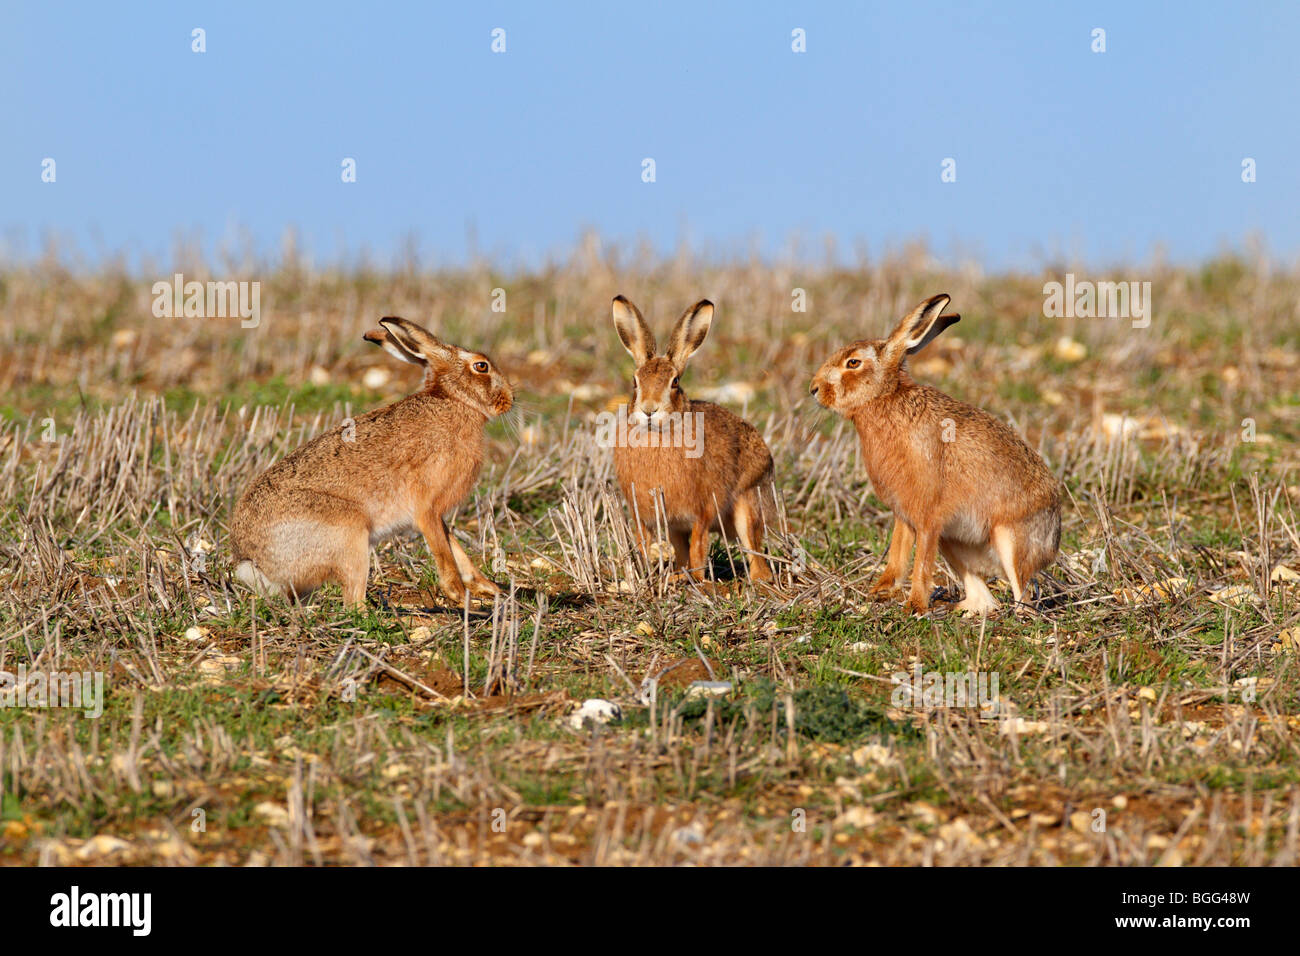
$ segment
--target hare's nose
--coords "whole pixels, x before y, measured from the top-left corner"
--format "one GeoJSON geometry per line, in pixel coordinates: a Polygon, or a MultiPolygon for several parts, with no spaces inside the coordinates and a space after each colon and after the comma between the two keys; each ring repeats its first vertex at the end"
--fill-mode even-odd
{"type": "Polygon", "coordinates": [[[819,390],[819,386],[814,383],[810,387],[810,395],[816,396],[819,390]]]}

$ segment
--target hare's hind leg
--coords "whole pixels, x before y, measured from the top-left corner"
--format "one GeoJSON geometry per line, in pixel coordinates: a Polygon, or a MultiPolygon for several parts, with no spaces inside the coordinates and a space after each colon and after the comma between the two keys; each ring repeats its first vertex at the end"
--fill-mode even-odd
{"type": "Polygon", "coordinates": [[[334,566],[332,576],[342,586],[344,603],[354,607],[364,607],[366,600],[366,587],[368,578],[370,558],[370,546],[368,529],[359,529],[351,534],[347,549],[341,552],[334,566]]]}
{"type": "Polygon", "coordinates": [[[736,500],[733,512],[733,523],[737,536],[746,552],[751,580],[758,582],[770,581],[773,577],[768,564],[761,552],[765,528],[764,516],[758,494],[755,489],[751,489],[736,500]]]}
{"type": "Polygon", "coordinates": [[[965,593],[964,599],[955,606],[955,610],[983,616],[995,611],[1000,606],[989,590],[983,577],[979,572],[978,555],[973,555],[968,552],[968,546],[956,542],[940,540],[940,550],[956,574],[961,577],[965,593]]]}
{"type": "Polygon", "coordinates": [[[891,535],[886,566],[876,581],[869,590],[869,595],[875,599],[884,599],[899,585],[900,579],[906,575],[915,539],[915,533],[912,528],[896,517],[891,535]]]}
{"type": "Polygon", "coordinates": [[[1023,611],[1022,598],[1029,579],[1037,569],[1031,566],[1027,554],[1027,543],[1014,527],[1003,525],[994,528],[991,537],[992,543],[1012,590],[1017,612],[1023,611]]]}
{"type": "Polygon", "coordinates": [[[369,568],[369,531],[359,516],[353,521],[342,521],[336,514],[331,521],[314,523],[309,534],[302,535],[299,541],[301,552],[291,571],[289,590],[299,599],[303,599],[324,583],[334,581],[342,587],[344,604],[355,607],[364,605],[369,568]]]}
{"type": "Polygon", "coordinates": [[[369,568],[369,531],[364,517],[351,505],[329,495],[303,491],[287,493],[278,505],[292,515],[270,524],[260,533],[254,559],[242,563],[236,570],[241,579],[263,593],[280,593],[302,600],[328,580],[342,584],[345,600],[352,605],[364,603],[365,586],[369,568]],[[243,564],[252,564],[246,571],[243,564]]]}

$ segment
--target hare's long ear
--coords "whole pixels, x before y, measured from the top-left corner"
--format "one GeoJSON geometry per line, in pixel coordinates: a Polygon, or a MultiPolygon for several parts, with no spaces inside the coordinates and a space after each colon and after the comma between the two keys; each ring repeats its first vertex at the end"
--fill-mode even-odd
{"type": "Polygon", "coordinates": [[[705,298],[688,309],[680,318],[671,335],[667,357],[680,374],[684,369],[688,359],[703,343],[710,328],[714,313],[714,304],[705,298]]]}
{"type": "Polygon", "coordinates": [[[655,356],[656,348],[655,338],[636,306],[620,294],[612,301],[612,316],[615,328],[622,343],[639,367],[655,356]]]}
{"type": "Polygon", "coordinates": [[[369,330],[363,335],[364,339],[380,347],[390,355],[404,362],[421,366],[426,364],[424,360],[408,351],[398,344],[395,338],[388,333],[386,329],[369,330]]]}
{"type": "Polygon", "coordinates": [[[380,324],[400,349],[415,357],[419,364],[423,364],[436,371],[450,370],[455,364],[457,357],[457,349],[443,343],[425,329],[409,321],[399,317],[384,317],[379,320],[380,324]]]}
{"type": "Polygon", "coordinates": [[[924,301],[903,319],[887,339],[886,350],[888,358],[901,361],[903,354],[914,354],[922,349],[945,329],[960,320],[960,314],[943,314],[943,310],[951,300],[947,294],[938,294],[924,301]]]}

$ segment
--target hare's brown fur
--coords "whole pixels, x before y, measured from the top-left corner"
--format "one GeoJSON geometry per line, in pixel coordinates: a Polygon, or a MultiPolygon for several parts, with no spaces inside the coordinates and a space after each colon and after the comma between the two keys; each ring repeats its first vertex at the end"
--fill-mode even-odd
{"type": "Polygon", "coordinates": [[[485,597],[498,592],[497,586],[476,569],[447,527],[443,517],[471,494],[483,460],[484,426],[489,417],[507,412],[514,401],[510,385],[485,355],[444,344],[413,323],[386,317],[384,333],[368,333],[366,337],[397,356],[425,367],[424,388],[399,402],[365,414],[310,441],[257,477],[236,504],[229,531],[238,578],[263,593],[304,596],[324,583],[339,582],[349,604],[364,604],[370,547],[387,537],[413,528],[422,532],[438,570],[441,590],[453,601],[462,602],[466,592],[485,597]]]}
{"type": "Polygon", "coordinates": [[[914,544],[917,552],[908,605],[916,614],[928,610],[936,553],[941,552],[967,588],[961,609],[985,614],[997,606],[985,583],[986,576],[1005,575],[1019,604],[1032,576],[1055,559],[1059,547],[1061,498],[1059,483],[1042,461],[1009,426],[983,411],[912,380],[905,367],[906,355],[918,351],[960,316],[941,314],[950,298],[943,294],[926,300],[904,319],[888,339],[858,341],[837,351],[813,378],[812,391],[820,403],[852,419],[858,432],[866,470],[878,497],[894,512],[895,520],[886,567],[872,589],[876,597],[890,593],[904,576],[914,544]]]}
{"type": "Polygon", "coordinates": [[[622,412],[641,428],[659,428],[667,415],[690,415],[701,424],[699,457],[690,456],[684,444],[640,447],[615,443],[613,454],[615,473],[623,494],[642,530],[638,537],[645,552],[662,526],[673,548],[675,568],[700,580],[706,572],[709,535],[717,531],[746,549],[751,580],[768,582],[773,576],[761,551],[767,521],[775,512],[772,456],[756,428],[717,404],[687,398],[678,381],[690,356],[702,344],[711,323],[714,306],[705,299],[686,311],[673,331],[667,356],[657,358],[654,338],[637,308],[620,295],[613,303],[614,324],[626,348],[637,362],[632,405],[622,412]]]}

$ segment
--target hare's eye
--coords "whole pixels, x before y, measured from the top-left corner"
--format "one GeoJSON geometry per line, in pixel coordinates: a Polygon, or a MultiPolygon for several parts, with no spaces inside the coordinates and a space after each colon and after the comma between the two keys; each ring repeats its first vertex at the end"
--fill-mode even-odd
{"type": "Polygon", "coordinates": [[[673,388],[679,388],[679,378],[675,376],[671,384],[673,388]]]}
{"type": "Polygon", "coordinates": [[[489,372],[489,364],[485,361],[474,362],[473,369],[480,374],[489,372]]]}
{"type": "Polygon", "coordinates": [[[846,367],[850,369],[858,369],[861,365],[861,360],[857,358],[851,358],[846,362],[846,367]]]}

